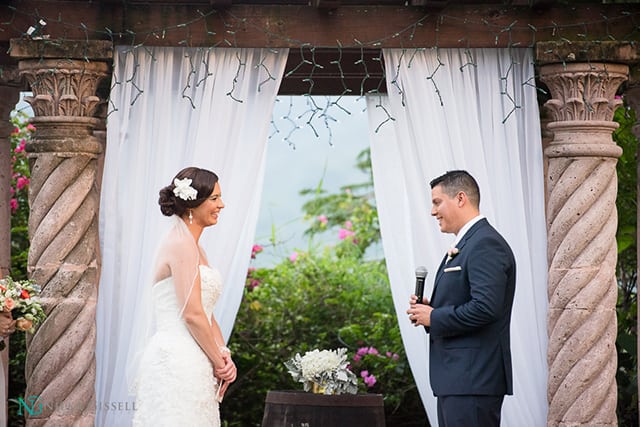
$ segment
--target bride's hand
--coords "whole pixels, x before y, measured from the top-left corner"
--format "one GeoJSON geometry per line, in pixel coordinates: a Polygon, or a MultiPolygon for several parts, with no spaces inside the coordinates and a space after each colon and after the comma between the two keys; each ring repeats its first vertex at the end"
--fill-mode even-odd
{"type": "Polygon", "coordinates": [[[234,363],[229,355],[225,355],[223,358],[225,362],[225,366],[215,369],[215,376],[227,382],[231,382],[235,381],[237,373],[236,367],[234,363]]]}
{"type": "Polygon", "coordinates": [[[218,384],[218,387],[216,393],[216,399],[220,404],[222,401],[225,393],[229,385],[229,382],[220,380],[218,384]]]}

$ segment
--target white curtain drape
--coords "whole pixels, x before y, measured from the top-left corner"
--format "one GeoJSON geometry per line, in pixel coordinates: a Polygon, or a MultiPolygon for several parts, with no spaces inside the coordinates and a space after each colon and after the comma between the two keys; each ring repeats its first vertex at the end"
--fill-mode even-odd
{"type": "Polygon", "coordinates": [[[503,425],[517,427],[546,426],[547,342],[546,324],[547,296],[546,230],[544,216],[543,171],[539,115],[534,78],[533,56],[530,49],[481,49],[383,50],[386,72],[388,96],[370,95],[367,100],[369,116],[374,184],[384,251],[401,332],[411,367],[431,424],[437,425],[435,402],[428,380],[428,339],[423,328],[414,328],[407,319],[408,298],[414,290],[416,266],[424,265],[429,270],[425,295],[430,295],[436,270],[454,236],[442,234],[431,215],[431,199],[429,181],[449,170],[466,169],[477,179],[481,190],[481,211],[509,242],[515,254],[517,263],[517,281],[511,328],[514,375],[514,395],[506,397],[503,409],[503,425]]]}
{"type": "Polygon", "coordinates": [[[264,174],[266,145],[273,107],[285,66],[288,50],[216,48],[142,48],[120,47],[115,52],[114,69],[107,128],[107,143],[100,209],[100,233],[102,261],[97,314],[96,375],[97,426],[128,426],[133,413],[133,400],[127,393],[125,374],[133,314],[141,305],[150,303],[139,298],[151,284],[149,272],[157,243],[171,221],[161,215],[157,201],[159,190],[170,183],[174,175],[185,166],[198,166],[212,170],[218,174],[225,205],[219,223],[202,234],[201,243],[208,255],[209,262],[221,271],[226,287],[216,307],[215,315],[226,338],[230,335],[241,299],[258,217],[264,174]]]}

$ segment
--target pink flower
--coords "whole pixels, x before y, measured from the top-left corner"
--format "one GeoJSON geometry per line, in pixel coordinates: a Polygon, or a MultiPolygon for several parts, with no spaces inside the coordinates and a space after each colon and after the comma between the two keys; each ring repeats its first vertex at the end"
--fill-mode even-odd
{"type": "Polygon", "coordinates": [[[370,375],[364,378],[364,380],[365,384],[370,388],[372,388],[376,383],[376,378],[374,375],[370,375]]]}
{"type": "Polygon", "coordinates": [[[340,240],[343,240],[348,237],[351,236],[355,235],[355,233],[353,231],[342,228],[339,231],[338,236],[340,240]]]}
{"type": "Polygon", "coordinates": [[[295,262],[297,260],[298,254],[298,253],[294,251],[289,257],[289,259],[291,262],[295,262]]]}
{"type": "Polygon", "coordinates": [[[252,279],[247,286],[251,291],[253,290],[260,285],[260,281],[256,279],[252,279]]]}
{"type": "Polygon", "coordinates": [[[360,372],[360,375],[363,379],[365,384],[370,388],[374,386],[376,382],[376,379],[374,375],[370,375],[368,370],[364,370],[360,372]]]}
{"type": "Polygon", "coordinates": [[[263,247],[260,245],[256,245],[258,244],[254,245],[253,245],[252,249],[251,258],[254,259],[255,259],[257,254],[263,251],[263,247]]]}
{"type": "Polygon", "coordinates": [[[36,127],[30,123],[29,123],[26,128],[28,131],[32,132],[36,130],[36,127]]]}
{"type": "Polygon", "coordinates": [[[15,307],[15,303],[13,299],[9,297],[8,296],[5,300],[5,306],[10,312],[15,307]]]}
{"type": "Polygon", "coordinates": [[[379,353],[377,349],[373,347],[370,347],[368,350],[368,354],[378,355],[379,353]]]}
{"type": "Polygon", "coordinates": [[[317,219],[321,224],[326,225],[328,221],[328,218],[324,215],[321,215],[317,216],[317,219]]]}
{"type": "Polygon", "coordinates": [[[27,141],[25,139],[21,139],[19,144],[14,151],[15,153],[19,153],[23,152],[26,145],[27,145],[27,141]]]}
{"type": "Polygon", "coordinates": [[[355,354],[353,357],[353,360],[357,362],[361,360],[362,358],[363,357],[359,354],[355,354]]]}
{"type": "Polygon", "coordinates": [[[350,230],[353,228],[352,222],[348,220],[349,221],[345,221],[344,225],[346,226],[344,227],[350,230]]]}
{"type": "Polygon", "coordinates": [[[13,198],[10,201],[10,205],[12,212],[15,212],[18,208],[18,203],[17,199],[13,198]]]}
{"type": "Polygon", "coordinates": [[[29,179],[23,176],[19,176],[17,180],[16,185],[17,190],[20,190],[29,184],[29,179]]]}
{"type": "Polygon", "coordinates": [[[17,134],[21,133],[20,132],[20,128],[16,127],[15,127],[12,133],[12,135],[17,134]]]}
{"type": "Polygon", "coordinates": [[[360,347],[357,351],[357,353],[355,354],[362,356],[366,355],[368,353],[369,349],[368,347],[360,347]]]}

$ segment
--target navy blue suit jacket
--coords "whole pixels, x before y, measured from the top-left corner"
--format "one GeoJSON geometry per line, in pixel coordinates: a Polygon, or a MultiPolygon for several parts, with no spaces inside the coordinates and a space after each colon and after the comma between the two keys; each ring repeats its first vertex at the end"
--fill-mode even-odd
{"type": "Polygon", "coordinates": [[[431,314],[431,326],[426,330],[430,335],[430,381],[435,396],[460,395],[504,395],[513,393],[510,342],[510,321],[515,289],[516,273],[515,258],[507,242],[485,219],[481,219],[468,230],[457,245],[459,253],[448,262],[444,258],[438,270],[430,303],[434,309],[431,314]]]}

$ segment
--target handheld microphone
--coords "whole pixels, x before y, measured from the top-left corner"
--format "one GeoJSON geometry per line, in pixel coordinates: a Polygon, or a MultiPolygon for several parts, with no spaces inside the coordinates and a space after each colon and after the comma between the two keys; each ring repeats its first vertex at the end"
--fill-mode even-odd
{"type": "Polygon", "coordinates": [[[417,298],[417,302],[421,304],[423,303],[424,291],[425,280],[428,273],[427,269],[423,266],[416,267],[415,273],[416,277],[415,292],[414,292],[417,298]]]}

